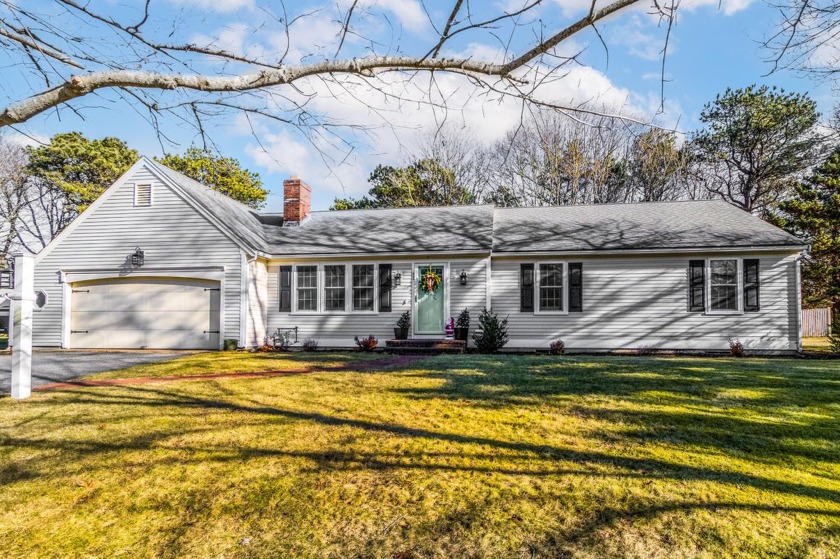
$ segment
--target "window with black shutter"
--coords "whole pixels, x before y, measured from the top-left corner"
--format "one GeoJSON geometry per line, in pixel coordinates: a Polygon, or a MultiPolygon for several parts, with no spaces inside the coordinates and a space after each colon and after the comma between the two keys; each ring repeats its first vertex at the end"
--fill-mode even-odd
{"type": "Polygon", "coordinates": [[[569,312],[583,312],[582,297],[583,293],[582,276],[582,263],[568,263],[569,283],[569,312]]]}
{"type": "Polygon", "coordinates": [[[291,312],[291,284],[292,266],[282,266],[279,270],[279,312],[291,312]]]}
{"type": "Polygon", "coordinates": [[[759,268],[759,259],[743,259],[743,266],[744,288],[744,312],[756,312],[760,310],[759,268]]]}
{"type": "Polygon", "coordinates": [[[520,308],[521,312],[534,312],[534,264],[521,264],[520,269],[520,308]]]}
{"type": "Polygon", "coordinates": [[[689,312],[705,312],[705,264],[704,260],[690,260],[689,265],[689,312]]]}
{"type": "Polygon", "coordinates": [[[379,264],[379,312],[391,312],[392,308],[391,294],[392,282],[392,264],[379,264]]]}

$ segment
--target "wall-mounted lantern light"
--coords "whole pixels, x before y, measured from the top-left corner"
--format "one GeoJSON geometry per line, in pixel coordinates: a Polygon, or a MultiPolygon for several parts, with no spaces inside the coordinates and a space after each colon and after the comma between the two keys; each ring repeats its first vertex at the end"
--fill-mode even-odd
{"type": "Polygon", "coordinates": [[[467,285],[468,276],[465,270],[461,270],[460,275],[460,284],[463,285],[467,285]]]}
{"type": "Polygon", "coordinates": [[[393,275],[394,286],[398,288],[401,284],[401,274],[402,273],[398,272],[393,275]]]}
{"type": "Polygon", "coordinates": [[[137,247],[134,252],[131,256],[131,263],[133,267],[142,267],[144,264],[144,251],[137,247]]]}

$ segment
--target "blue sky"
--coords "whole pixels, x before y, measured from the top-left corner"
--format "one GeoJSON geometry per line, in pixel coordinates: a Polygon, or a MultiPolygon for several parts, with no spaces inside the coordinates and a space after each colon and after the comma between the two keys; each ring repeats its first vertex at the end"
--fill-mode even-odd
{"type": "MultiPolygon", "coordinates": [[[[811,94],[825,115],[831,111],[835,100],[830,84],[816,82],[786,69],[765,77],[770,68],[758,43],[774,29],[776,14],[759,0],[693,0],[682,2],[666,60],[665,113],[655,116],[660,103],[660,55],[666,29],[650,16],[646,4],[618,14],[602,25],[601,33],[609,47],[609,58],[591,30],[581,33],[559,51],[563,54],[585,49],[580,61],[565,77],[540,90],[541,97],[552,101],[604,103],[685,131],[695,128],[701,107],[725,88],[764,83],[811,94]]],[[[266,119],[248,121],[235,113],[215,120],[210,131],[221,153],[238,158],[247,168],[259,172],[271,193],[268,210],[280,209],[282,180],[293,173],[302,177],[313,187],[313,209],[327,209],[335,196],[363,195],[369,187],[365,179],[376,164],[401,164],[406,148],[443,118],[443,113],[416,103],[397,104],[361,86],[351,96],[328,97],[319,84],[305,84],[304,89],[319,94],[314,104],[319,114],[345,123],[374,125],[370,134],[340,132],[353,146],[352,151],[323,147],[320,151],[298,129],[266,119]],[[372,113],[365,105],[372,104],[385,112],[372,113]],[[256,128],[259,143],[250,130],[256,128]]],[[[183,41],[209,44],[269,60],[285,47],[285,35],[256,0],[154,0],[150,28],[165,36],[170,32],[183,41]]],[[[19,130],[41,140],[61,131],[79,130],[90,137],[117,136],[149,157],[163,152],[151,126],[130,106],[107,92],[96,99],[73,103],[79,114],[66,110],[36,117],[19,130]]],[[[418,0],[366,0],[367,7],[357,23],[359,33],[377,38],[382,45],[410,54],[425,51],[436,37],[418,0]]],[[[437,86],[454,99],[447,121],[485,142],[496,139],[517,122],[518,109],[511,103],[477,99],[459,76],[441,77],[437,86]]],[[[307,63],[333,53],[337,45],[335,32],[346,0],[333,0],[327,3],[286,1],[289,14],[309,13],[292,27],[292,50],[286,61],[297,62],[303,52],[319,54],[302,60],[307,63]]],[[[538,14],[549,32],[580,16],[589,5],[589,0],[547,0],[538,14]]],[[[486,34],[472,34],[452,43],[447,53],[486,58],[500,57],[498,42],[486,34]]],[[[122,21],[134,21],[142,4],[141,0],[94,0],[92,6],[122,21]]],[[[7,101],[29,96],[37,86],[5,66],[2,91],[7,101]]],[[[177,153],[200,141],[195,130],[171,120],[162,127],[178,145],[166,148],[177,153]]],[[[368,51],[363,41],[351,37],[343,48],[346,55],[364,56],[368,51]]],[[[453,2],[425,0],[432,17],[447,14],[453,2]]],[[[511,41],[514,51],[527,47],[532,37],[524,27],[511,41]]],[[[219,67],[200,59],[196,64],[202,71],[236,73],[236,66],[219,67]]],[[[498,13],[501,3],[472,4],[498,13]]],[[[32,0],[46,10],[52,9],[48,0],[32,0]]],[[[107,40],[102,32],[91,39],[107,40]]],[[[507,0],[506,5],[515,6],[518,0],[507,0]]]]}

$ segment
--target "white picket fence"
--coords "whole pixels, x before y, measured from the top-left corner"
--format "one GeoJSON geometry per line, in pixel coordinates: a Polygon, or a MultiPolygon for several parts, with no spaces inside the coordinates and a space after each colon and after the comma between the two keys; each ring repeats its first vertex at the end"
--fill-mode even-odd
{"type": "Polygon", "coordinates": [[[820,308],[816,309],[802,309],[802,337],[819,337],[828,336],[831,322],[831,308],[820,308]]]}

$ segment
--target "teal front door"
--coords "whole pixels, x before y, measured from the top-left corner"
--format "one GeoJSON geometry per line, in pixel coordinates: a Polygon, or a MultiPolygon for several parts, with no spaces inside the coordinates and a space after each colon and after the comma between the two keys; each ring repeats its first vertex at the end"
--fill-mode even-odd
{"type": "Polygon", "coordinates": [[[416,334],[444,334],[445,297],[446,282],[444,275],[444,265],[427,265],[416,266],[415,299],[416,334]],[[440,279],[435,289],[430,290],[430,283],[427,277],[430,271],[440,279]]]}

